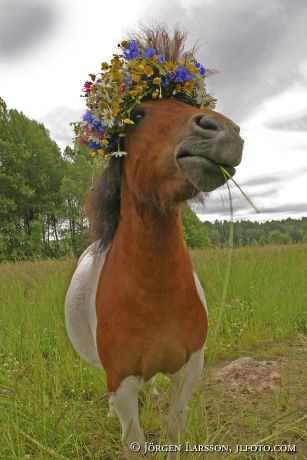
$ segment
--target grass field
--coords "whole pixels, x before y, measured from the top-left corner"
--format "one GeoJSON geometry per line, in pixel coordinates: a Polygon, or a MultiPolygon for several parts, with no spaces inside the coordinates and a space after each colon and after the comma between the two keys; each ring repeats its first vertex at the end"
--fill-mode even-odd
{"type": "MultiPolygon", "coordinates": [[[[241,356],[281,359],[283,363],[283,386],[279,392],[264,395],[259,401],[242,394],[233,400],[212,385],[206,372],[190,406],[186,439],[191,444],[233,445],[238,444],[288,444],[297,446],[297,453],[242,453],[182,453],[180,459],[288,459],[307,460],[307,370],[305,365],[307,356],[307,245],[302,245],[240,248],[233,251],[227,296],[222,301],[229,250],[218,249],[193,252],[194,265],[205,288],[210,312],[210,329],[205,360],[209,370],[220,363],[241,356]]],[[[123,459],[120,443],[120,428],[117,420],[107,419],[107,390],[103,373],[90,367],[75,354],[66,335],[63,311],[64,297],[76,262],[72,260],[48,261],[0,264],[0,385],[1,423],[0,460],[45,460],[59,459],[82,460],[108,460],[123,459]]],[[[149,397],[147,390],[143,391],[140,398],[142,425],[148,440],[166,442],[164,422],[166,412],[168,379],[158,375],[158,386],[162,396],[158,404],[149,397]]],[[[147,458],[158,459],[165,458],[165,454],[152,454],[147,458]]]]}

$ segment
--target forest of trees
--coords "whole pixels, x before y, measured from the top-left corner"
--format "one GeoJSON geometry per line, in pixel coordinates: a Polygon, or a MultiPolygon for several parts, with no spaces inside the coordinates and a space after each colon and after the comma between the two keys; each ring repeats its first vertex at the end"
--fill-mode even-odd
{"type": "MultiPolygon", "coordinates": [[[[16,110],[8,110],[4,101],[0,98],[0,260],[19,260],[33,258],[59,257],[69,254],[79,255],[87,244],[88,224],[83,210],[84,199],[95,179],[105,166],[105,159],[93,159],[86,150],[77,154],[68,146],[62,155],[59,147],[51,138],[44,125],[30,119],[16,110]]],[[[236,245],[256,244],[275,244],[296,243],[307,240],[307,217],[299,221],[289,219],[281,222],[268,222],[261,224],[246,222],[234,223],[234,241],[236,245]]],[[[183,223],[185,239],[190,248],[200,248],[214,246],[225,246],[229,236],[229,222],[202,223],[189,208],[184,208],[183,223]]]]}
{"type": "Polygon", "coordinates": [[[84,247],[87,230],[87,223],[83,211],[83,203],[85,195],[92,185],[93,179],[102,168],[101,162],[93,160],[90,154],[83,152],[76,156],[68,146],[63,155],[55,142],[51,140],[49,133],[43,125],[29,119],[23,114],[15,110],[8,110],[4,101],[0,99],[0,260],[17,260],[34,257],[58,257],[68,253],[79,254],[84,247]]]}
{"type": "MultiPolygon", "coordinates": [[[[234,245],[239,246],[258,244],[262,245],[269,244],[285,244],[307,242],[307,216],[300,219],[293,219],[289,218],[285,220],[277,221],[269,221],[261,223],[257,222],[243,221],[233,222],[233,241],[234,245]]],[[[224,221],[215,221],[214,223],[208,222],[204,222],[204,226],[206,227],[212,246],[224,246],[228,244],[230,232],[230,222],[224,221]]]]}

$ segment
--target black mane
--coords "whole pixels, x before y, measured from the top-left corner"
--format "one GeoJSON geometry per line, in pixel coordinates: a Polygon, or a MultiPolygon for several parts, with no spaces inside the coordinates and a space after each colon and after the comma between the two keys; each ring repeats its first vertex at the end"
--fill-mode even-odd
{"type": "Polygon", "coordinates": [[[120,214],[121,192],[121,178],[123,158],[113,158],[112,156],[108,166],[99,178],[88,198],[86,208],[90,223],[92,241],[101,240],[101,249],[105,249],[111,244],[118,226],[120,214]]]}

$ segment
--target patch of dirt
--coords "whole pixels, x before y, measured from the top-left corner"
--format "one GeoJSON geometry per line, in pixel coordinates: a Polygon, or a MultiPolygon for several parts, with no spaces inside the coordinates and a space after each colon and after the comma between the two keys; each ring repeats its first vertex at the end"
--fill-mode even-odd
{"type": "Polygon", "coordinates": [[[254,395],[258,398],[261,394],[274,391],[284,391],[291,386],[292,380],[300,379],[302,370],[305,370],[307,358],[307,339],[303,342],[290,345],[286,354],[281,354],[269,359],[265,359],[255,356],[254,357],[246,356],[230,361],[220,363],[208,369],[209,385],[222,389],[228,393],[237,394],[245,394],[250,396],[254,395]]]}
{"type": "MultiPolygon", "coordinates": [[[[211,367],[207,371],[206,386],[204,390],[206,394],[206,413],[212,429],[221,430],[228,444],[233,445],[241,444],[252,445],[267,439],[264,444],[273,445],[296,445],[296,453],[248,453],[239,455],[233,458],[243,460],[254,459],[269,460],[276,459],[307,460],[307,354],[307,340],[305,336],[303,340],[289,345],[286,353],[265,359],[261,353],[250,356],[245,356],[230,362],[224,362],[211,367]]],[[[215,443],[219,444],[219,439],[215,439],[215,443]]],[[[212,456],[212,459],[224,457],[212,456]]]]}
{"type": "Polygon", "coordinates": [[[250,395],[254,395],[265,392],[280,390],[282,382],[281,374],[278,372],[280,367],[277,361],[260,361],[251,357],[243,357],[237,359],[214,373],[211,380],[214,385],[227,383],[228,390],[233,393],[246,393],[250,395]]]}

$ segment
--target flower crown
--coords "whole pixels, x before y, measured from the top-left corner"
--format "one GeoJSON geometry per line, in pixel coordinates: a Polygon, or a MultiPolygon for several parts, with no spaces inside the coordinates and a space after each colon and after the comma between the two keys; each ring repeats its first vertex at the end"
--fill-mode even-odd
{"type": "Polygon", "coordinates": [[[214,107],[216,99],[206,91],[205,81],[206,75],[206,69],[189,54],[185,54],[177,61],[167,59],[165,55],[160,53],[152,46],[144,50],[138,42],[133,41],[124,41],[118,46],[122,49],[122,54],[114,54],[110,64],[102,62],[100,74],[90,74],[90,81],[86,81],[83,90],[86,100],[87,110],[81,122],[74,123],[75,139],[79,145],[87,145],[93,155],[99,154],[103,155],[110,154],[116,156],[123,156],[126,152],[121,151],[121,140],[125,135],[125,126],[134,123],[131,119],[132,112],[142,100],[152,99],[176,98],[194,106],[201,107],[214,107]]]}

